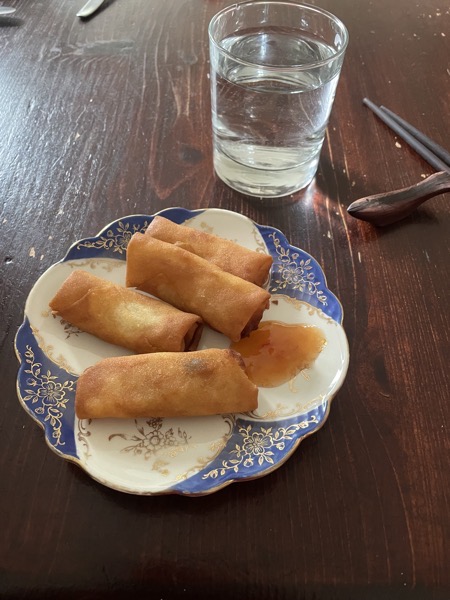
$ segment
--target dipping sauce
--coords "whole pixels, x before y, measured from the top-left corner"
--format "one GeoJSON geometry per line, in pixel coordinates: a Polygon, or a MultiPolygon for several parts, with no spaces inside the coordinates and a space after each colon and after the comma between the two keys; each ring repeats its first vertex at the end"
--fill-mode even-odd
{"type": "Polygon", "coordinates": [[[244,361],[249,379],[256,385],[262,387],[276,387],[292,379],[299,373],[314,362],[322,350],[326,342],[325,336],[318,327],[299,324],[291,325],[275,321],[260,322],[258,329],[252,331],[250,335],[231,345],[232,349],[240,353],[244,361]]]}

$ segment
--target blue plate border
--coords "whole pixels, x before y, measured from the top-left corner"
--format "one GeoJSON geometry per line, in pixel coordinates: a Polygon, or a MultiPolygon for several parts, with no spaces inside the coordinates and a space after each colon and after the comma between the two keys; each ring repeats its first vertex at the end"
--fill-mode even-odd
{"type": "MultiPolygon", "coordinates": [[[[167,488],[163,493],[174,493],[196,496],[213,492],[235,481],[251,479],[265,475],[277,468],[290,456],[303,438],[313,433],[323,425],[329,413],[330,398],[314,410],[290,419],[273,421],[257,421],[238,418],[234,420],[234,427],[226,445],[215,459],[205,468],[176,485],[167,488]]],[[[44,428],[46,440],[52,450],[68,460],[73,460],[84,466],[77,453],[74,429],[75,416],[74,408],[76,377],[60,368],[43,353],[35,337],[26,315],[16,335],[15,348],[20,365],[17,380],[18,396],[24,409],[44,428]]],[[[255,224],[274,260],[268,289],[273,293],[281,293],[320,309],[339,324],[343,322],[343,309],[337,297],[328,289],[324,273],[318,262],[305,251],[290,245],[285,236],[275,228],[255,224]]],[[[132,235],[138,231],[144,232],[155,215],[129,215],[110,223],[95,236],[81,239],[74,243],[60,262],[96,257],[126,260],[126,247],[132,235]]],[[[205,209],[192,211],[182,208],[169,208],[156,213],[180,224],[202,213],[205,209]]]]}

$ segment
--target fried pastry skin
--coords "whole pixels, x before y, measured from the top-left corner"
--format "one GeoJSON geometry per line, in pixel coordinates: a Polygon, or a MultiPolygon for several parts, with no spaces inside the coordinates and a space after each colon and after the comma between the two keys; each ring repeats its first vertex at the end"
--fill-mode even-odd
{"type": "Polygon", "coordinates": [[[155,216],[147,229],[145,234],[162,241],[176,245],[214,264],[223,270],[257,285],[261,286],[267,281],[273,260],[269,254],[257,252],[246,248],[236,243],[206,232],[198,231],[186,226],[177,224],[161,216],[155,216]]]}
{"type": "Polygon", "coordinates": [[[149,235],[137,233],[132,236],[127,249],[127,266],[126,285],[145,291],[184,311],[197,314],[211,327],[227,336],[233,341],[237,341],[257,327],[269,302],[270,294],[260,287],[224,271],[206,260],[176,245],[158,240],[149,235]]]}
{"type": "Polygon", "coordinates": [[[257,408],[258,388],[247,378],[242,359],[238,353],[229,349],[207,349],[186,353],[154,353],[104,359],[84,371],[77,381],[75,405],[76,413],[79,419],[110,418],[185,417],[252,411],[257,408]]]}
{"type": "Polygon", "coordinates": [[[75,270],[69,275],[50,302],[50,309],[64,319],[81,330],[92,334],[105,341],[128,349],[138,353],[158,352],[162,351],[177,352],[197,349],[203,325],[201,319],[196,315],[183,312],[161,301],[107,281],[82,270],[75,270]]]}

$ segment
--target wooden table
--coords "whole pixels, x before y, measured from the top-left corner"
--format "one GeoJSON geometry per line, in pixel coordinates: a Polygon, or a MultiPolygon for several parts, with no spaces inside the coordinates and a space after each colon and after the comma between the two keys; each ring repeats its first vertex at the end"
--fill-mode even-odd
{"type": "Polygon", "coordinates": [[[364,599],[399,598],[442,599],[450,597],[449,530],[448,358],[449,354],[449,195],[438,196],[401,223],[380,230],[347,216],[346,207],[358,197],[415,183],[434,171],[361,104],[364,96],[391,108],[447,148],[450,126],[450,10],[429,0],[321,1],[349,26],[350,43],[315,183],[289,205],[268,208],[233,191],[216,178],[212,170],[207,28],[211,16],[227,3],[213,0],[110,0],[93,18],[83,21],[74,16],[85,0],[53,0],[29,2],[8,1],[18,12],[0,20],[0,242],[1,246],[0,565],[1,598],[153,598],[364,599]],[[207,497],[125,495],[99,484],[48,449],[42,431],[17,402],[14,336],[23,319],[24,303],[35,281],[75,240],[96,234],[106,223],[132,213],[150,214],[170,206],[230,209],[283,231],[292,243],[310,252],[325,269],[329,286],[342,301],[351,357],[348,375],[323,429],[307,439],[283,466],[264,478],[230,486],[207,497]]]}

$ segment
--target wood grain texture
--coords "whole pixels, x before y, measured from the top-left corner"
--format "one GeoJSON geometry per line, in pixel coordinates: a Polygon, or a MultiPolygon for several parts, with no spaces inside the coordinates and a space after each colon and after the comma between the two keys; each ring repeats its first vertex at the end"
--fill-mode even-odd
{"type": "Polygon", "coordinates": [[[324,0],[319,4],[337,14],[349,28],[350,42],[316,180],[293,204],[269,207],[233,192],[215,177],[212,169],[207,24],[212,15],[228,2],[209,0],[109,0],[93,18],[82,21],[74,17],[84,0],[7,1],[18,9],[14,16],[0,19],[0,305],[2,314],[0,376],[0,598],[227,598],[351,600],[408,598],[439,600],[450,597],[449,552],[449,310],[449,194],[436,197],[403,222],[379,230],[349,217],[345,208],[357,198],[413,184],[434,171],[361,104],[365,96],[392,109],[447,149],[450,124],[450,10],[431,1],[324,0]],[[17,362],[12,345],[28,293],[36,279],[79,238],[94,235],[107,223],[130,213],[153,213],[168,206],[227,208],[282,230],[291,242],[310,252],[324,266],[329,286],[342,301],[352,357],[347,380],[332,405],[330,417],[321,431],[304,441],[287,463],[267,477],[227,488],[206,498],[127,496],[103,487],[50,451],[39,428],[24,412],[16,398],[17,362]]]}

